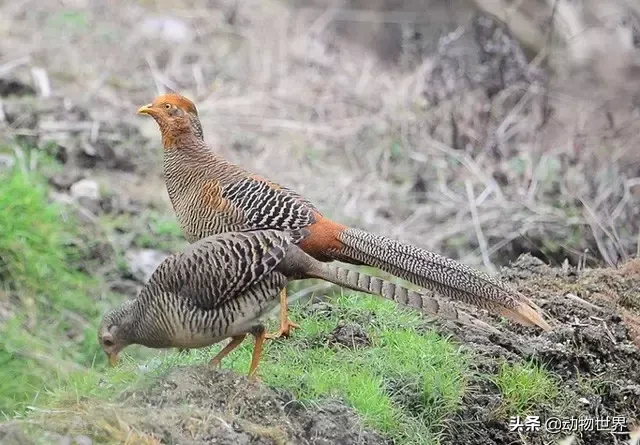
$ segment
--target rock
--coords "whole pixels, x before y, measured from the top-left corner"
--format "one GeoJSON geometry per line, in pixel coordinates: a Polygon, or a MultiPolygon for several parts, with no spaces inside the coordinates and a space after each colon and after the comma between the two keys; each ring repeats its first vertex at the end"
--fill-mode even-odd
{"type": "Polygon", "coordinates": [[[109,287],[111,291],[124,295],[137,295],[140,290],[141,286],[136,282],[132,280],[128,280],[122,279],[109,284],[109,287]]]}
{"type": "Polygon", "coordinates": [[[3,170],[8,170],[12,168],[15,164],[15,160],[13,156],[8,155],[4,154],[0,154],[0,171],[3,170]]]}
{"type": "Polygon", "coordinates": [[[194,36],[193,32],[185,22],[179,19],[169,16],[161,16],[159,17],[149,17],[143,21],[140,28],[144,34],[155,39],[159,37],[169,42],[183,42],[192,40],[194,36]]]}
{"type": "MultiPolygon", "coordinates": [[[[72,197],[65,193],[57,192],[51,189],[49,196],[51,200],[57,203],[72,207],[75,211],[75,215],[79,224],[95,224],[96,220],[96,216],[94,212],[87,208],[85,206],[87,199],[82,197],[77,203],[72,197]]],[[[95,200],[90,202],[96,202],[95,200]]]]}
{"type": "Polygon", "coordinates": [[[111,144],[104,140],[99,139],[93,143],[87,140],[80,142],[80,151],[77,156],[77,163],[83,168],[94,168],[99,165],[112,169],[116,168],[118,160],[115,152],[111,144]]]}
{"type": "Polygon", "coordinates": [[[9,423],[7,424],[0,425],[0,443],[8,445],[30,445],[34,443],[34,442],[27,438],[18,424],[9,423]]]}
{"type": "Polygon", "coordinates": [[[74,199],[78,200],[81,198],[85,198],[96,201],[100,199],[99,187],[96,181],[89,179],[82,179],[71,185],[70,189],[71,195],[74,199]]]}
{"type": "Polygon", "coordinates": [[[129,270],[135,278],[141,282],[147,282],[150,277],[161,262],[165,260],[168,256],[168,254],[164,252],[152,249],[139,249],[126,252],[125,257],[129,270]]]}

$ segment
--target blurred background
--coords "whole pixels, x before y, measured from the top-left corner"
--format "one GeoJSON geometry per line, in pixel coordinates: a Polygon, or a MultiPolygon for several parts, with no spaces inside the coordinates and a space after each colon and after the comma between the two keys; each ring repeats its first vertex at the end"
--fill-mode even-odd
{"type": "Polygon", "coordinates": [[[264,0],[22,1],[0,0],[0,326],[0,365],[8,378],[0,378],[0,410],[10,412],[32,399],[39,385],[54,375],[52,361],[70,372],[97,361],[94,325],[99,315],[125,295],[133,295],[164,256],[185,244],[170,207],[163,180],[160,136],[155,121],[135,115],[136,109],[171,88],[196,102],[207,140],[223,157],[304,194],[329,216],[341,222],[398,238],[494,273],[526,251],[550,264],[615,265],[637,254],[640,247],[640,33],[640,0],[416,0],[288,1],[264,0]],[[21,173],[1,175],[13,166],[21,173]],[[49,208],[50,200],[65,206],[49,208]],[[21,237],[26,226],[36,229],[21,237]]]}
{"type": "MultiPolygon", "coordinates": [[[[133,137],[109,146],[124,164],[136,164],[134,156],[149,160],[148,167],[136,171],[132,180],[145,176],[143,190],[131,189],[124,180],[112,181],[123,169],[98,169],[115,194],[137,201],[154,198],[166,201],[161,181],[151,188],[148,181],[159,179],[160,138],[154,121],[135,116],[135,109],[169,87],[196,101],[208,139],[226,157],[300,191],[330,215],[365,228],[398,237],[476,265],[501,265],[526,250],[550,262],[575,261],[588,249],[586,260],[613,264],[637,251],[640,222],[637,179],[640,155],[636,145],[638,73],[637,28],[640,3],[632,1],[329,1],[287,2],[280,1],[106,2],[76,0],[47,3],[4,1],[1,7],[0,74],[6,79],[14,76],[33,86],[39,95],[63,99],[87,112],[81,117],[60,105],[33,129],[40,144],[74,136],[65,146],[73,157],[79,139],[107,137],[108,127],[123,122],[153,141],[149,145],[133,137]]],[[[105,157],[98,143],[94,159],[105,157]]],[[[10,122],[5,133],[22,125],[10,122]]],[[[10,85],[3,87],[3,97],[12,92],[10,85]]]]}

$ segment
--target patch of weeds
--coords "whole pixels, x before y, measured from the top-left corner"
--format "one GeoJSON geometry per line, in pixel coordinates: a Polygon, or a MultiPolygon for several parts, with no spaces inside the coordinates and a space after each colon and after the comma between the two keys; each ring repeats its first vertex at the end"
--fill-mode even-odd
{"type": "Polygon", "coordinates": [[[522,415],[531,414],[535,408],[549,403],[558,395],[559,391],[556,381],[542,366],[530,361],[529,362],[512,364],[508,363],[503,363],[494,379],[504,398],[504,409],[511,415],[522,415]]]}
{"type": "Polygon", "coordinates": [[[114,231],[118,233],[123,233],[132,234],[130,243],[135,247],[161,250],[171,252],[179,250],[187,245],[182,231],[177,221],[173,215],[163,215],[154,211],[150,211],[140,215],[135,215],[123,214],[115,216],[103,216],[101,219],[101,224],[105,229],[114,231]]]}
{"type": "Polygon", "coordinates": [[[73,292],[66,291],[86,284],[87,277],[66,268],[67,262],[76,261],[77,253],[68,247],[72,242],[71,228],[73,223],[60,207],[47,202],[46,189],[41,178],[34,173],[25,172],[18,168],[0,177],[0,206],[3,210],[0,214],[0,280],[8,290],[35,297],[42,304],[57,304],[70,310],[91,311],[90,302],[83,299],[77,299],[73,292]]]}
{"type": "Polygon", "coordinates": [[[1,384],[0,412],[9,415],[23,410],[26,405],[34,402],[44,390],[55,385],[67,375],[94,361],[96,347],[95,334],[90,328],[100,314],[95,296],[99,281],[70,267],[82,261],[81,254],[75,246],[78,229],[69,210],[48,202],[44,178],[38,171],[27,169],[18,161],[16,167],[0,174],[0,281],[1,295],[7,295],[6,305],[13,315],[0,326],[0,380],[11,384],[1,384]]]}
{"type": "Polygon", "coordinates": [[[151,212],[148,216],[144,223],[144,230],[140,231],[134,240],[134,244],[143,248],[150,248],[163,250],[171,252],[177,249],[184,241],[184,236],[182,230],[178,224],[176,219],[172,214],[171,216],[161,215],[155,212],[151,212]]]}
{"type": "Polygon", "coordinates": [[[640,294],[632,291],[630,292],[625,292],[621,294],[618,301],[620,305],[628,309],[640,311],[640,294]]]}

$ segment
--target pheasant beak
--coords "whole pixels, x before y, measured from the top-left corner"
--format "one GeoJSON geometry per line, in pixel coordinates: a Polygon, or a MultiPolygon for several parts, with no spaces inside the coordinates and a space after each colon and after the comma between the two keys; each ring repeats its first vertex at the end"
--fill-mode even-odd
{"type": "Polygon", "coordinates": [[[152,107],[152,104],[148,104],[141,107],[137,110],[137,114],[142,114],[153,115],[154,113],[154,111],[152,107]]]}
{"type": "Polygon", "coordinates": [[[108,358],[110,366],[114,367],[118,364],[119,360],[118,353],[116,352],[112,353],[110,353],[108,354],[108,358]]]}

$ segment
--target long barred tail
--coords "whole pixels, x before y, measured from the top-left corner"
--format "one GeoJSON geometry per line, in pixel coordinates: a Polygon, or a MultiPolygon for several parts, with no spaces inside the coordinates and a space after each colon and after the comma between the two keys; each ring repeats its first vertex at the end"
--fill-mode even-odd
{"type": "Polygon", "coordinates": [[[344,246],[340,251],[335,252],[335,259],[372,266],[419,286],[433,290],[450,298],[460,300],[484,308],[527,326],[538,326],[549,332],[552,327],[542,317],[540,308],[529,299],[500,281],[484,273],[456,261],[408,244],[353,228],[349,228],[340,232],[339,237],[344,246]]]}
{"type": "Polygon", "coordinates": [[[473,326],[482,330],[499,334],[500,331],[488,324],[458,309],[450,303],[437,300],[422,293],[410,290],[405,287],[395,284],[381,278],[372,276],[355,270],[351,270],[331,263],[325,263],[314,269],[315,278],[319,278],[350,289],[380,296],[393,301],[401,305],[417,309],[426,314],[432,315],[451,320],[464,325],[473,326]]]}

